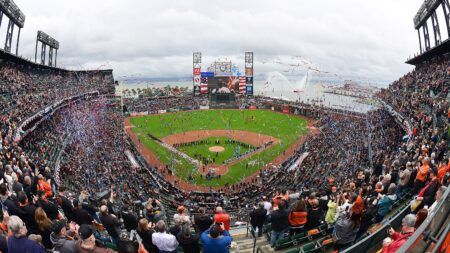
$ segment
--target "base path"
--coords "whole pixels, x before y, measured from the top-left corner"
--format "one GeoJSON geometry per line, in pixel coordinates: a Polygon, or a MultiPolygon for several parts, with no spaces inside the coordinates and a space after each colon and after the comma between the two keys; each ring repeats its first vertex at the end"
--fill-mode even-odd
{"type": "Polygon", "coordinates": [[[225,137],[247,143],[257,147],[267,143],[271,141],[275,144],[279,142],[279,139],[271,136],[252,132],[247,131],[235,130],[196,130],[170,135],[160,139],[164,142],[173,145],[173,144],[184,143],[202,140],[211,137],[225,137]]]}
{"type": "MultiPolygon", "coordinates": [[[[159,172],[164,176],[167,181],[171,183],[176,187],[187,192],[192,191],[210,192],[212,188],[216,191],[221,190],[228,191],[229,187],[222,186],[218,187],[214,187],[194,185],[169,173],[165,169],[166,165],[159,161],[158,157],[142,143],[140,141],[137,135],[132,131],[133,125],[132,125],[129,117],[126,118],[124,123],[126,132],[133,142],[136,148],[147,161],[151,165],[157,167],[159,172]]],[[[308,121],[308,134],[306,135],[299,136],[299,139],[275,159],[272,161],[271,165],[278,165],[285,161],[288,157],[292,156],[296,149],[304,143],[310,136],[318,134],[318,129],[314,127],[316,121],[306,118],[308,121]]],[[[219,133],[215,131],[219,131],[225,134],[228,132],[237,130],[206,130],[204,131],[189,131],[192,132],[208,132],[209,136],[199,135],[199,133],[192,135],[185,135],[184,133],[168,136],[162,139],[166,142],[167,137],[171,137],[172,143],[188,142],[197,140],[201,140],[213,136],[223,136],[228,137],[228,135],[211,135],[214,133],[219,133]],[[179,138],[187,138],[182,141],[181,139],[175,139],[175,135],[179,138]],[[185,137],[190,136],[192,137],[185,137]]],[[[251,133],[257,136],[252,136],[253,139],[249,139],[243,133],[238,136],[246,139],[234,138],[238,140],[255,146],[259,146],[261,141],[263,143],[265,142],[258,140],[258,136],[265,136],[255,133],[251,133]]],[[[251,182],[253,178],[259,176],[259,170],[246,178],[247,182],[251,182]]],[[[247,134],[252,132],[240,131],[247,134]]],[[[278,142],[277,138],[267,136],[274,139],[278,142]]],[[[269,165],[267,169],[271,168],[269,165]]]]}

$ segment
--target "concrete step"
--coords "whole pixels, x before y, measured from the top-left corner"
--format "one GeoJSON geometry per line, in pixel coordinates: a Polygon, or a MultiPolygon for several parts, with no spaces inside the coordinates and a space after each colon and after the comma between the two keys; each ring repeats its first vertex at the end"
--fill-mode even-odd
{"type": "MultiPolygon", "coordinates": [[[[253,252],[254,241],[252,237],[242,237],[235,240],[234,241],[236,242],[237,246],[236,250],[232,252],[253,252]]],[[[259,247],[265,246],[269,244],[266,237],[261,237],[256,240],[256,245],[255,249],[259,247]]]]}

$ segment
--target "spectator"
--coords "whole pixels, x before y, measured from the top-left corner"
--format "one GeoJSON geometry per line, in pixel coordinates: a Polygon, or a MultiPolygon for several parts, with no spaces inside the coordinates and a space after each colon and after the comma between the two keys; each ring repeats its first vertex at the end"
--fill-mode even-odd
{"type": "Polygon", "coordinates": [[[139,221],[138,225],[137,232],[140,237],[141,237],[143,245],[148,252],[151,253],[156,253],[158,252],[158,248],[152,243],[152,235],[154,232],[152,225],[153,224],[149,224],[147,219],[143,218],[139,221]]]}
{"type": "Polygon", "coordinates": [[[388,189],[388,191],[387,195],[382,195],[378,203],[378,209],[376,218],[376,222],[381,222],[386,215],[391,209],[392,206],[394,202],[397,198],[396,194],[396,185],[393,183],[391,183],[388,189]]]}
{"type": "Polygon", "coordinates": [[[175,236],[178,235],[178,234],[181,230],[181,223],[180,219],[174,219],[174,225],[169,228],[169,233],[175,236]]]}
{"type": "Polygon", "coordinates": [[[152,236],[152,243],[158,248],[160,253],[169,253],[175,252],[179,244],[175,236],[166,232],[166,225],[164,221],[161,220],[156,223],[155,229],[156,231],[152,236]]]}
{"type": "Polygon", "coordinates": [[[278,203],[278,209],[271,212],[269,219],[272,225],[272,231],[270,243],[272,247],[274,247],[276,242],[277,241],[284,238],[284,234],[289,225],[289,219],[288,221],[289,214],[289,212],[290,211],[286,210],[286,205],[284,200],[280,200],[278,203]]]}
{"type": "Polygon", "coordinates": [[[85,210],[79,202],[78,199],[74,199],[76,200],[73,200],[73,217],[75,222],[79,225],[85,224],[88,225],[92,225],[93,219],[87,210],[85,210]]]}
{"type": "Polygon", "coordinates": [[[258,237],[261,237],[263,233],[263,226],[265,222],[266,218],[267,211],[264,208],[264,202],[259,202],[258,204],[258,208],[254,207],[256,208],[250,213],[250,223],[252,227],[252,233],[255,238],[256,227],[257,229],[258,227],[258,237]]]}
{"type": "Polygon", "coordinates": [[[337,206],[335,196],[334,194],[331,194],[327,206],[328,208],[326,213],[325,220],[328,224],[332,224],[335,222],[336,218],[336,208],[337,206]]]}
{"type": "Polygon", "coordinates": [[[38,226],[39,232],[42,238],[42,242],[46,249],[47,248],[52,248],[52,244],[50,238],[52,221],[47,217],[47,215],[43,209],[44,208],[38,207],[35,212],[35,220],[38,226]]]}
{"type": "Polygon", "coordinates": [[[194,216],[194,221],[197,226],[199,230],[199,234],[201,234],[210,227],[213,223],[213,221],[210,216],[206,215],[205,212],[206,214],[205,208],[199,208],[199,214],[194,216]]]}
{"type": "Polygon", "coordinates": [[[414,229],[417,229],[423,222],[427,217],[428,215],[428,210],[423,208],[424,209],[421,209],[417,212],[416,217],[416,221],[414,227],[414,229]]]}
{"type": "Polygon", "coordinates": [[[228,253],[228,248],[231,244],[232,238],[229,233],[225,228],[224,223],[219,226],[216,224],[211,227],[211,228],[207,230],[202,233],[201,238],[203,246],[203,253],[228,253]]]}
{"type": "MultiPolygon", "coordinates": [[[[58,221],[60,220],[54,220],[52,223],[51,229],[50,240],[53,245],[53,249],[56,251],[63,253],[75,253],[77,252],[76,247],[76,241],[71,237],[67,235],[66,226],[66,221],[64,220],[58,221]]],[[[70,231],[74,234],[71,236],[76,235],[75,231],[70,231]]]]}
{"type": "Polygon", "coordinates": [[[447,190],[447,187],[445,186],[441,186],[437,192],[436,191],[436,196],[435,200],[431,206],[430,206],[428,210],[430,214],[430,215],[435,213],[437,204],[438,204],[446,190],[447,190]]]}
{"type": "Polygon", "coordinates": [[[229,215],[224,212],[221,206],[216,208],[216,213],[214,216],[214,222],[217,224],[221,223],[224,224],[225,230],[229,231],[230,227],[230,219],[229,215]]]}
{"type": "Polygon", "coordinates": [[[319,226],[321,222],[322,211],[319,206],[319,201],[318,199],[314,199],[310,202],[311,208],[308,212],[307,219],[307,220],[305,224],[305,229],[309,230],[315,228],[319,226]]]}
{"type": "Polygon", "coordinates": [[[127,231],[129,232],[132,230],[136,230],[138,225],[138,218],[136,214],[130,210],[129,206],[125,204],[122,208],[122,211],[121,216],[123,220],[124,225],[127,231]]]}
{"type": "Polygon", "coordinates": [[[28,198],[24,192],[18,192],[19,209],[22,211],[18,213],[18,215],[24,222],[27,228],[29,234],[35,234],[39,233],[39,229],[35,219],[35,212],[36,208],[33,204],[28,202],[28,198]]]}
{"type": "Polygon", "coordinates": [[[100,220],[103,225],[112,239],[114,244],[117,244],[118,242],[120,231],[120,227],[122,224],[117,218],[117,217],[111,214],[109,214],[107,206],[103,205],[100,208],[100,220]]]}
{"type": "Polygon", "coordinates": [[[334,249],[339,250],[343,249],[350,245],[355,239],[360,226],[360,221],[361,217],[360,214],[354,213],[346,212],[339,215],[334,225],[334,229],[332,234],[334,242],[334,249]]]}
{"type": "Polygon", "coordinates": [[[199,243],[200,236],[198,227],[194,223],[193,225],[195,232],[193,235],[191,231],[191,225],[190,227],[189,223],[185,223],[182,227],[180,232],[179,232],[177,236],[177,240],[182,248],[184,253],[199,253],[200,251],[200,247],[198,241],[199,243]]]}
{"type": "Polygon", "coordinates": [[[191,222],[190,221],[189,215],[186,212],[186,208],[184,206],[180,206],[177,208],[177,212],[178,213],[174,214],[174,220],[178,219],[181,223],[191,222]]]}
{"type": "Polygon", "coordinates": [[[76,245],[78,253],[112,253],[116,251],[114,251],[97,244],[94,234],[94,230],[93,229],[90,225],[84,224],[83,223],[78,230],[79,237],[80,239],[78,240],[76,245]]]}
{"type": "Polygon", "coordinates": [[[414,182],[414,193],[419,193],[419,192],[425,185],[425,181],[428,175],[430,158],[426,157],[422,159],[422,165],[419,169],[417,173],[417,175],[414,182]]]}
{"type": "Polygon", "coordinates": [[[425,186],[419,193],[417,199],[417,200],[422,201],[421,207],[422,206],[426,206],[428,207],[432,205],[435,199],[436,192],[437,192],[440,186],[440,183],[437,177],[437,172],[435,168],[429,170],[429,181],[425,186]]]}
{"type": "Polygon", "coordinates": [[[389,232],[390,236],[393,241],[389,244],[383,247],[382,252],[383,253],[395,253],[409,238],[414,232],[414,226],[416,222],[416,217],[412,214],[408,214],[403,218],[402,223],[401,232],[395,232],[395,230],[391,228],[389,232]]]}
{"type": "Polygon", "coordinates": [[[16,252],[39,253],[46,253],[45,249],[34,241],[30,240],[26,237],[27,231],[26,227],[23,222],[19,217],[15,216],[10,216],[8,222],[8,227],[9,231],[13,234],[8,239],[8,252],[16,252]]]}

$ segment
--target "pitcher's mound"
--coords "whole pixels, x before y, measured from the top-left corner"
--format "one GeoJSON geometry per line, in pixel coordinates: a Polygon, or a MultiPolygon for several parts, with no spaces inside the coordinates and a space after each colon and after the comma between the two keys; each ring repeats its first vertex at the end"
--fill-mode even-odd
{"type": "Polygon", "coordinates": [[[209,148],[209,151],[214,152],[222,152],[226,149],[224,147],[220,146],[213,146],[209,148]]]}

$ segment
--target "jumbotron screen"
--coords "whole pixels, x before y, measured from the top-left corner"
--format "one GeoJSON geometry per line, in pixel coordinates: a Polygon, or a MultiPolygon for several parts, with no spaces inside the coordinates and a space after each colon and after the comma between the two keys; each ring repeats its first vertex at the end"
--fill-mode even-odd
{"type": "Polygon", "coordinates": [[[235,93],[239,92],[239,78],[237,77],[233,77],[229,76],[231,77],[208,77],[208,82],[207,80],[208,86],[208,90],[212,93],[216,93],[220,90],[221,91],[228,89],[231,93],[235,93]]]}

